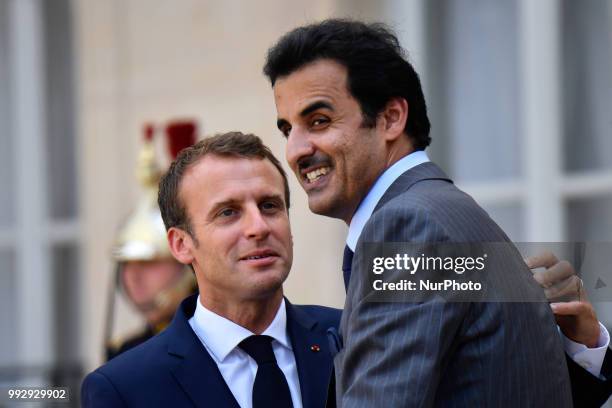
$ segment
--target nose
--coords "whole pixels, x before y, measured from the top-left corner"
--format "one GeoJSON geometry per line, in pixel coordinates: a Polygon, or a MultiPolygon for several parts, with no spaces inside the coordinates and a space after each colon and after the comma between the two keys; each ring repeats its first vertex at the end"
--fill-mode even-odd
{"type": "Polygon", "coordinates": [[[302,132],[298,127],[294,127],[289,134],[286,146],[286,159],[290,166],[297,175],[299,172],[298,163],[301,158],[308,157],[314,154],[316,149],[307,132],[302,132]]]}
{"type": "Polygon", "coordinates": [[[244,230],[246,237],[259,240],[266,238],[269,234],[271,229],[268,221],[264,215],[261,211],[258,206],[254,206],[247,211],[247,215],[245,218],[245,230],[244,230]]]}

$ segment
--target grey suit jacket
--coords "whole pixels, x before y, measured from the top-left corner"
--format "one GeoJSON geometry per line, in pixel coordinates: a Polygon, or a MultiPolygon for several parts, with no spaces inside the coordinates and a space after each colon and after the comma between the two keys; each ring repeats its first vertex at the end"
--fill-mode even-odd
{"type": "Polygon", "coordinates": [[[460,302],[427,300],[419,302],[372,302],[368,298],[372,293],[368,272],[361,262],[366,242],[508,242],[507,236],[472,198],[455,187],[445,174],[434,163],[424,163],[406,172],[395,181],[384,195],[364,229],[357,245],[352,264],[352,274],[340,327],[345,346],[335,358],[337,406],[350,408],[367,407],[427,407],[431,406],[492,407],[567,407],[572,405],[571,389],[563,349],[550,308],[517,251],[510,261],[503,278],[527,291],[542,302],[460,302]]]}

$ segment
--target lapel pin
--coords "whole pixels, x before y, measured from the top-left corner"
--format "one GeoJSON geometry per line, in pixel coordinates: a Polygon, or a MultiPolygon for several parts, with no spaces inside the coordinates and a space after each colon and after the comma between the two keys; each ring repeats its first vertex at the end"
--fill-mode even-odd
{"type": "Polygon", "coordinates": [[[315,344],[310,347],[310,350],[313,352],[319,352],[321,350],[319,345],[315,344]]]}

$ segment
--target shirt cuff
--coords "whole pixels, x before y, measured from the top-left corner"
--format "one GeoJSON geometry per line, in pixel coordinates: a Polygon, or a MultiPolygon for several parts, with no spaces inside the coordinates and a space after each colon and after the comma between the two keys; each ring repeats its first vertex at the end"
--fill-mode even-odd
{"type": "Polygon", "coordinates": [[[600,332],[599,341],[596,347],[592,348],[589,348],[583,344],[578,343],[568,338],[561,332],[565,350],[569,357],[586,370],[593,375],[599,378],[600,376],[601,369],[610,340],[609,334],[606,328],[599,321],[600,332]]]}

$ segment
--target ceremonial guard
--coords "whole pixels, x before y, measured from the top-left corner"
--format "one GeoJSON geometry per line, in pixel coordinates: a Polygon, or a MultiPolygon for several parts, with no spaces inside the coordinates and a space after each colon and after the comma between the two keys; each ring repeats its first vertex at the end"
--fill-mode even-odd
{"type": "MultiPolygon", "coordinates": [[[[135,210],[128,218],[119,231],[112,252],[112,257],[116,264],[114,280],[109,293],[105,333],[106,355],[107,361],[156,335],[168,325],[178,306],[183,299],[198,290],[193,271],[187,266],[180,264],[172,257],[167,244],[166,233],[157,202],[158,184],[162,172],[156,159],[154,139],[156,133],[153,125],[146,125],[144,131],[144,138],[137,165],[137,176],[143,188],[143,194],[135,210]],[[144,328],[135,334],[121,338],[113,338],[113,325],[115,310],[115,295],[119,291],[147,322],[144,328]]],[[[180,150],[196,142],[196,124],[190,121],[171,122],[165,129],[165,134],[170,158],[174,159],[180,150]]]]}

